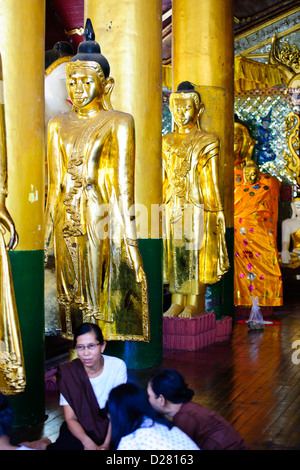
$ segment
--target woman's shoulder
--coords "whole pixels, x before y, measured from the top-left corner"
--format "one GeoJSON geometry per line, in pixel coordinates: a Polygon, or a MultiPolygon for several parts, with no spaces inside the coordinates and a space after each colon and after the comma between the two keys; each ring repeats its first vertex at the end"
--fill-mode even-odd
{"type": "Polygon", "coordinates": [[[117,357],[103,354],[102,355],[104,359],[104,363],[105,365],[109,365],[109,367],[126,367],[126,366],[125,362],[121,359],[117,357]]]}
{"type": "Polygon", "coordinates": [[[203,416],[212,413],[212,411],[200,404],[192,401],[187,401],[189,402],[183,403],[178,412],[174,415],[173,420],[173,421],[175,425],[185,419],[191,419],[192,417],[197,419],[200,414],[203,418],[203,416]]]}
{"type": "Polygon", "coordinates": [[[86,373],[80,360],[77,358],[69,362],[63,363],[58,366],[56,374],[58,386],[60,387],[64,383],[74,383],[78,384],[81,380],[85,378],[86,373]]]}
{"type": "Polygon", "coordinates": [[[200,423],[202,428],[204,428],[214,422],[218,422],[220,419],[220,415],[213,410],[205,406],[193,401],[188,402],[183,404],[179,411],[174,415],[173,419],[173,423],[185,432],[189,429],[193,429],[198,428],[200,423]]]}
{"type": "Polygon", "coordinates": [[[76,358],[71,361],[67,362],[64,362],[60,364],[59,363],[58,370],[61,372],[80,369],[82,364],[78,357],[76,358]]]}

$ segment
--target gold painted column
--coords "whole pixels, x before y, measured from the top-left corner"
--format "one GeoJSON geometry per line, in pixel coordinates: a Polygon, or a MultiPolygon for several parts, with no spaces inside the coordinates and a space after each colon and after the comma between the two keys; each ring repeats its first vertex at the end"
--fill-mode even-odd
{"type": "Polygon", "coordinates": [[[41,0],[27,0],[23,3],[16,0],[0,0],[0,50],[2,55],[4,84],[4,95],[6,126],[8,170],[8,188],[7,207],[14,221],[19,237],[19,243],[15,251],[10,253],[10,258],[24,353],[27,386],[23,395],[12,399],[16,420],[15,424],[20,426],[33,424],[44,419],[44,275],[43,228],[44,206],[44,67],[45,37],[45,2],[41,0]]]}
{"type": "MultiPolygon", "coordinates": [[[[176,90],[179,83],[187,80],[199,86],[198,90],[204,103],[206,110],[201,122],[203,129],[215,133],[220,139],[219,179],[221,196],[223,200],[227,231],[227,246],[232,268],[224,278],[224,285],[230,277],[228,289],[224,289],[224,292],[233,292],[233,280],[232,276],[233,266],[232,254],[233,248],[233,172],[234,165],[233,150],[234,116],[234,75],[233,0],[173,0],[172,7],[172,32],[173,36],[172,53],[173,77],[173,90],[176,90]]],[[[233,300],[228,299],[229,294],[223,295],[223,299],[226,306],[226,314],[232,314],[233,300]]]]}
{"type": "Polygon", "coordinates": [[[162,0],[107,0],[103,2],[96,0],[85,0],[85,18],[90,17],[94,28],[96,40],[100,45],[102,53],[110,62],[110,75],[115,79],[115,86],[111,96],[114,109],[132,114],[135,121],[136,141],[135,188],[135,199],[139,245],[148,281],[151,336],[151,342],[137,344],[131,343],[119,345],[126,353],[125,361],[132,367],[148,367],[159,363],[162,344],[162,241],[158,232],[158,221],[157,208],[162,201],[161,139],[162,127],[162,23],[162,0]]]}

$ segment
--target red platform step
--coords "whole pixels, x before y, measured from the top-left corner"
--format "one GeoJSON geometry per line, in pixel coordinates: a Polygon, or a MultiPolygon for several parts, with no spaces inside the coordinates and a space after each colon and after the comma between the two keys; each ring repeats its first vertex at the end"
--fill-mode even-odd
{"type": "Polygon", "coordinates": [[[224,316],[221,321],[216,321],[215,334],[215,342],[221,342],[227,340],[230,336],[232,332],[232,318],[228,316],[224,316]]]}
{"type": "Polygon", "coordinates": [[[207,312],[207,313],[191,318],[163,317],[163,349],[170,349],[192,351],[196,351],[216,342],[227,340],[230,336],[232,329],[232,317],[224,317],[220,320],[216,321],[216,317],[214,312],[207,312]]]}

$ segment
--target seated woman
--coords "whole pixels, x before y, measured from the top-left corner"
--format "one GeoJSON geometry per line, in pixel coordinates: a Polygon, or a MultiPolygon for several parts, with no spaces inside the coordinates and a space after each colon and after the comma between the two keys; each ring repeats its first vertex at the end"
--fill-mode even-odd
{"type": "Polygon", "coordinates": [[[168,420],[153,409],[148,401],[146,393],[134,383],[127,383],[114,388],[110,393],[107,406],[111,424],[111,450],[200,450],[198,447],[186,434],[176,427],[168,420]]]}
{"type": "Polygon", "coordinates": [[[60,403],[64,409],[65,421],[61,427],[60,434],[56,442],[48,446],[46,450],[96,450],[109,448],[110,431],[109,420],[105,411],[105,406],[110,392],[114,387],[127,381],[127,369],[125,363],[121,359],[102,354],[106,345],[100,328],[94,323],[83,323],[76,331],[74,337],[74,347],[79,357],[70,362],[62,365],[58,368],[58,388],[61,394],[60,403]]]}
{"type": "Polygon", "coordinates": [[[19,445],[16,445],[11,442],[12,427],[12,423],[14,418],[14,413],[12,409],[9,405],[7,398],[0,392],[0,451],[5,450],[45,450],[46,446],[51,442],[48,438],[44,438],[37,441],[23,443],[19,445]]]}
{"type": "Polygon", "coordinates": [[[176,370],[170,369],[163,369],[152,376],[149,381],[147,390],[150,403],[157,411],[171,417],[173,424],[186,433],[203,450],[249,450],[239,435],[231,425],[222,417],[213,411],[197,403],[191,401],[194,394],[193,390],[188,387],[183,378],[176,370]]]}

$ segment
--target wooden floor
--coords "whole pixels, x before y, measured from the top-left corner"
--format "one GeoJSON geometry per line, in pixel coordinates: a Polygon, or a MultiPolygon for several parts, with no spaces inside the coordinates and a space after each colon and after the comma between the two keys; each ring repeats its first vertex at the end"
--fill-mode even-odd
{"type": "MultiPolygon", "coordinates": [[[[174,367],[183,374],[188,384],[195,392],[195,401],[213,409],[227,419],[235,428],[253,450],[300,450],[300,364],[296,364],[300,359],[300,281],[295,279],[285,285],[285,307],[275,308],[273,319],[281,323],[277,325],[267,325],[263,331],[249,331],[247,325],[234,321],[232,335],[229,341],[209,346],[197,352],[164,351],[162,367],[174,367]],[[298,341],[299,356],[295,347],[294,341],[298,341]]],[[[15,432],[15,440],[33,440],[46,436],[55,441],[62,418],[61,410],[58,405],[58,397],[56,393],[47,391],[46,396],[46,412],[48,417],[45,422],[26,430],[15,432]]],[[[129,378],[135,380],[144,388],[148,378],[155,369],[146,370],[129,370],[129,378]]]]}

